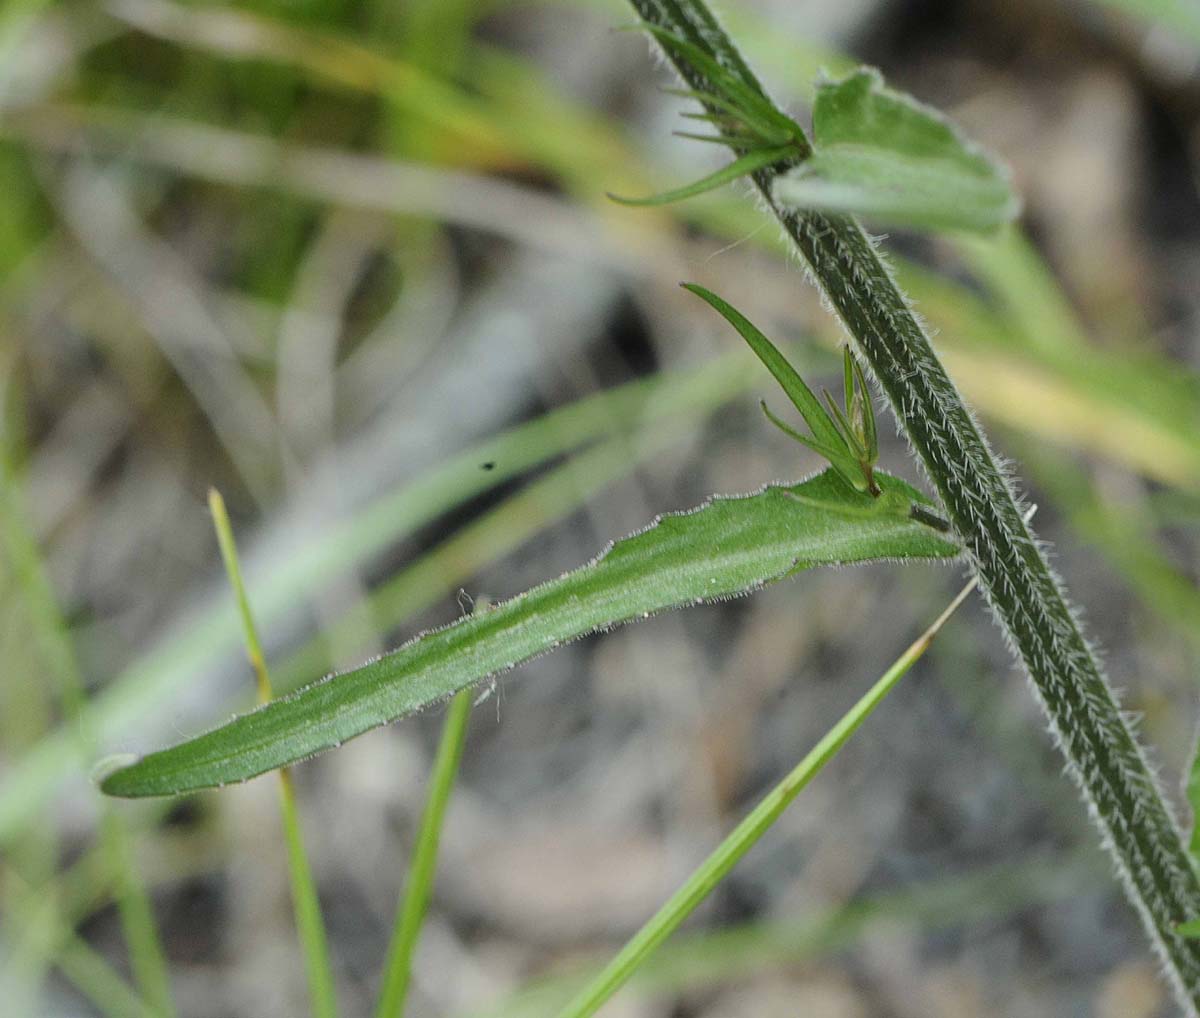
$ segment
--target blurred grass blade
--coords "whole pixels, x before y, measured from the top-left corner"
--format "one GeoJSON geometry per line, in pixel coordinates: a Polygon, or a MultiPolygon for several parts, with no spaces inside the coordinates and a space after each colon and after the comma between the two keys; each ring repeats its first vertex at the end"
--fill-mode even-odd
{"type": "Polygon", "coordinates": [[[239,61],[258,60],[294,65],[315,77],[348,88],[380,95],[437,134],[462,139],[478,149],[481,159],[507,159],[512,141],[475,97],[411,63],[392,58],[345,35],[253,10],[222,5],[187,5],[158,0],[107,0],[106,13],[148,35],[239,61]]]}
{"type": "Polygon", "coordinates": [[[208,495],[208,503],[222,559],[230,585],[233,591],[243,629],[247,655],[255,677],[257,691],[260,702],[268,702],[272,696],[271,681],[244,585],[236,544],[227,510],[222,496],[216,488],[210,488],[208,495]]]}
{"type": "Polygon", "coordinates": [[[176,747],[153,754],[107,777],[101,788],[109,794],[127,796],[174,794],[248,778],[335,746],[370,729],[409,714],[581,635],[665,609],[742,594],[809,567],[886,558],[948,558],[958,554],[958,546],[908,516],[910,507],[928,500],[900,479],[879,475],[886,497],[877,499],[854,492],[827,470],[793,487],[769,487],[750,497],[715,498],[692,512],[664,516],[648,529],[619,542],[593,563],[444,629],[432,631],[365,666],[311,686],[176,747]],[[799,506],[793,493],[813,501],[799,506]]]}
{"type": "Polygon", "coordinates": [[[819,85],[813,115],[814,152],[808,159],[776,179],[772,190],[777,201],[788,207],[860,214],[884,220],[932,228],[991,232],[1016,217],[1020,209],[1004,167],[962,136],[956,128],[940,114],[904,94],[884,88],[879,72],[863,68],[841,81],[819,85]]]}
{"type": "MultiPolygon", "coordinates": [[[[0,560],[5,563],[23,607],[28,627],[22,636],[37,647],[44,666],[56,684],[75,748],[85,756],[95,755],[96,739],[88,721],[86,688],[70,633],[44,565],[40,548],[22,510],[20,488],[7,447],[0,447],[0,560]]],[[[116,876],[114,891],[122,933],[128,946],[130,966],[139,988],[158,1018],[169,1018],[175,1013],[165,953],[150,900],[133,857],[131,836],[122,817],[106,807],[99,818],[99,842],[116,876]]],[[[46,845],[51,859],[55,851],[46,845]]]]}
{"type": "MultiPolygon", "coordinates": [[[[304,955],[306,973],[314,1018],[335,1018],[337,1011],[332,972],[320,903],[304,843],[294,789],[287,769],[279,770],[280,807],[295,920],[304,955]]],[[[247,654],[255,675],[259,702],[266,703],[272,696],[271,681],[244,585],[234,536],[223,498],[214,487],[209,492],[208,500],[223,561],[236,600],[244,631],[247,654]]]]}
{"type": "Polygon", "coordinates": [[[594,979],[561,1013],[559,1018],[586,1018],[596,1012],[636,971],[648,956],[685,920],[776,821],[804,787],[824,768],[903,676],[927,650],[939,630],[976,586],[975,579],[968,583],[927,630],[890,667],[862,698],[834,725],[792,771],[774,787],[665,904],[594,979]]]}
{"type": "Polygon", "coordinates": [[[307,857],[291,774],[285,769],[279,772],[281,821],[285,838],[292,898],[297,931],[304,955],[306,975],[314,1018],[333,1018],[337,1013],[336,996],[324,921],[316,886],[307,857]]]}
{"type": "Polygon", "coordinates": [[[397,913],[392,940],[389,948],[375,1018],[401,1018],[410,980],[412,959],[431,893],[443,820],[464,746],[472,703],[472,693],[465,691],[457,694],[452,701],[444,724],[430,782],[429,797],[423,815],[402,903],[397,913]]]}
{"type": "MultiPolygon", "coordinates": [[[[632,198],[619,196],[610,192],[606,195],[619,204],[630,206],[656,206],[674,203],[705,193],[777,163],[795,154],[793,147],[789,145],[754,150],[689,185],[645,198],[632,198]]],[[[703,140],[722,140],[707,138],[703,140]]]]}
{"type": "Polygon", "coordinates": [[[101,817],[100,835],[105,851],[109,854],[116,875],[114,894],[121,920],[121,927],[129,948],[130,966],[139,987],[157,1018],[171,1018],[176,1014],[165,948],[154,914],[153,905],[140,873],[133,853],[132,836],[122,818],[110,812],[101,817]]]}
{"type": "MultiPolygon", "coordinates": [[[[163,1018],[164,1012],[141,997],[111,965],[108,960],[80,937],[62,915],[61,902],[43,887],[32,887],[9,865],[0,870],[4,885],[3,910],[14,928],[19,928],[24,939],[32,937],[46,941],[45,952],[52,956],[60,972],[105,1018],[163,1018]]],[[[15,997],[19,990],[12,980],[11,966],[27,963],[29,959],[23,943],[12,944],[5,936],[6,957],[0,958],[0,989],[3,993],[5,1015],[32,1014],[25,1008],[28,1002],[15,997]]],[[[3,934],[10,933],[6,922],[3,934]]]]}

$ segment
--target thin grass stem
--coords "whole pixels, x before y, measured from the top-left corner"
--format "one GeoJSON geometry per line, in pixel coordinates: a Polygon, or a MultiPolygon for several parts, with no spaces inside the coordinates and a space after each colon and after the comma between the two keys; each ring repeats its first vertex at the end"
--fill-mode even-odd
{"type": "Polygon", "coordinates": [[[405,892],[397,914],[385,965],[380,995],[375,1013],[376,1018],[398,1018],[402,1015],[411,977],[412,960],[431,893],[445,812],[455,780],[465,740],[474,691],[459,692],[451,701],[443,727],[431,777],[430,790],[412,860],[405,892]]]}
{"type": "MultiPolygon", "coordinates": [[[[278,772],[281,819],[284,836],[295,921],[303,953],[313,1018],[336,1018],[337,1008],[333,977],[321,907],[305,846],[294,789],[289,770],[283,768],[278,772]]],[[[259,702],[265,703],[272,698],[271,681],[242,577],[234,536],[223,498],[215,488],[210,490],[208,500],[225,568],[236,599],[244,631],[247,654],[255,675],[259,702]]]]}
{"type": "Polygon", "coordinates": [[[774,787],[597,976],[560,1012],[560,1018],[586,1018],[596,1012],[617,990],[625,984],[650,955],[689,916],[773,824],[807,784],[822,770],[928,648],[939,630],[978,584],[974,579],[967,583],[941,614],[854,705],[818,742],[796,767],[774,787]]]}

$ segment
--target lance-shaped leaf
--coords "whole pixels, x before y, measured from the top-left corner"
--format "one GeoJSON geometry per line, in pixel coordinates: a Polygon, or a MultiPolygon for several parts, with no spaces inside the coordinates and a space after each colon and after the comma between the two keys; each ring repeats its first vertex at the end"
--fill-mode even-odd
{"type": "Polygon", "coordinates": [[[647,529],[615,543],[594,562],[447,627],[427,633],[364,666],[314,684],[178,746],[152,754],[109,775],[101,785],[106,793],[124,796],[168,795],[240,781],[326,750],[368,730],[410,714],[582,635],[669,609],[739,595],[813,566],[881,559],[944,559],[958,554],[958,545],[910,516],[913,506],[929,504],[924,496],[899,479],[879,474],[884,496],[876,498],[855,491],[829,469],[795,486],[770,486],[753,495],[715,498],[693,511],[663,516],[647,529]]]}
{"type": "Polygon", "coordinates": [[[854,213],[915,226],[990,232],[1015,218],[1020,211],[1006,168],[961,134],[955,126],[935,110],[902,93],[886,89],[877,71],[863,68],[841,81],[819,85],[813,111],[813,153],[804,162],[776,179],[772,191],[777,202],[784,207],[854,213]]]}
{"type": "Polygon", "coordinates": [[[683,287],[703,299],[726,319],[743,338],[771,373],[807,423],[812,433],[811,437],[800,434],[775,416],[764,402],[760,405],[771,423],[795,440],[823,456],[846,482],[859,491],[879,495],[873,477],[873,469],[877,456],[877,446],[874,440],[874,424],[869,395],[859,369],[855,367],[848,348],[845,353],[845,373],[846,413],[842,413],[826,392],[825,396],[833,416],[827,411],[792,365],[763,333],[725,300],[698,284],[682,283],[683,287]],[[861,421],[861,428],[852,425],[846,418],[847,414],[861,421]],[[856,404],[856,383],[861,385],[856,404]],[[869,425],[864,421],[867,416],[872,417],[869,425]]]}

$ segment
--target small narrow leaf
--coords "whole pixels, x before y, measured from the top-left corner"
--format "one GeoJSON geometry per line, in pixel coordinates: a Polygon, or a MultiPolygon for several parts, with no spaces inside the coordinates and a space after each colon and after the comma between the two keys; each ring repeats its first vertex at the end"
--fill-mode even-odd
{"type": "MultiPolygon", "coordinates": [[[[779,110],[759,92],[723,67],[708,52],[677,34],[646,22],[643,27],[666,49],[672,50],[708,80],[735,108],[734,113],[757,130],[765,140],[798,143],[803,141],[803,133],[797,124],[779,110]]],[[[696,90],[703,93],[709,90],[696,90]]]]}
{"type": "Polygon", "coordinates": [[[754,141],[746,136],[731,134],[716,136],[684,131],[672,131],[673,136],[702,143],[717,144],[740,150],[753,145],[754,141]]]}
{"type": "Polygon", "coordinates": [[[775,415],[769,408],[765,401],[760,400],[760,408],[769,421],[773,425],[790,438],[807,447],[824,458],[831,461],[837,459],[843,454],[839,451],[822,445],[813,439],[798,432],[775,415]]]}
{"type": "Polygon", "coordinates": [[[743,338],[775,378],[808,425],[816,442],[803,443],[821,452],[844,478],[858,490],[864,490],[864,483],[860,475],[856,459],[834,421],[792,365],[765,335],[734,307],[715,294],[698,284],[684,282],[683,287],[703,299],[727,320],[743,338]]]}
{"type": "Polygon", "coordinates": [[[124,796],[170,795],[242,780],[321,752],[370,729],[403,717],[582,635],[671,608],[741,595],[810,567],[887,558],[946,558],[958,555],[958,545],[910,517],[911,506],[929,501],[900,479],[879,475],[888,499],[875,499],[851,490],[834,472],[826,471],[792,487],[771,486],[751,496],[715,498],[692,512],[663,516],[649,528],[616,543],[593,563],[445,628],[429,632],[371,663],[305,688],[178,746],[151,755],[106,777],[101,788],[108,794],[124,796]],[[813,506],[798,505],[792,494],[813,499],[813,506]]]}
{"type": "Polygon", "coordinates": [[[995,230],[1018,215],[1019,204],[1011,188],[1007,170],[959,132],[957,128],[935,110],[902,93],[886,89],[877,71],[863,68],[842,81],[819,85],[813,113],[814,152],[808,159],[775,180],[773,195],[782,206],[854,213],[917,226],[986,232],[995,230]]]}
{"type": "Polygon", "coordinates": [[[844,439],[846,445],[855,456],[856,462],[865,456],[866,450],[860,444],[855,432],[843,411],[836,403],[827,390],[823,390],[822,394],[825,402],[829,409],[831,417],[844,439]]]}
{"type": "Polygon", "coordinates": [[[874,464],[878,459],[878,437],[873,404],[871,398],[871,394],[860,366],[854,356],[850,355],[857,384],[857,392],[856,399],[861,402],[855,404],[861,417],[863,434],[868,455],[869,463],[874,464]]]}
{"type": "Polygon", "coordinates": [[[685,119],[704,120],[725,125],[733,118],[740,120],[760,138],[765,133],[771,134],[770,125],[755,120],[752,116],[747,117],[744,111],[733,101],[712,93],[687,90],[666,90],[669,94],[673,94],[681,98],[690,98],[702,103],[709,107],[722,111],[721,113],[711,113],[685,112],[680,115],[685,119]]]}
{"type": "Polygon", "coordinates": [[[740,178],[777,163],[795,153],[788,145],[750,151],[711,174],[689,185],[645,198],[630,198],[608,193],[610,199],[626,206],[654,206],[668,204],[687,199],[717,188],[740,178]]]}
{"type": "Polygon", "coordinates": [[[852,406],[855,392],[853,372],[852,355],[848,345],[843,347],[843,391],[844,405],[848,412],[852,406]]]}
{"type": "Polygon", "coordinates": [[[445,719],[429,784],[429,792],[412,856],[403,897],[395,917],[392,938],[387,952],[375,1014],[376,1018],[403,1018],[412,972],[412,959],[417,946],[432,891],[443,824],[465,744],[472,704],[469,695],[461,692],[452,700],[445,719]]]}

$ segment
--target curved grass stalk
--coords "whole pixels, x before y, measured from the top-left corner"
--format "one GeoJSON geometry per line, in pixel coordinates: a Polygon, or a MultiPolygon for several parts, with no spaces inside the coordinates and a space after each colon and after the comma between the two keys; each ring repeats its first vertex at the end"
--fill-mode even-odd
{"type": "MultiPolygon", "coordinates": [[[[1182,1008],[1192,1016],[1200,1006],[1200,943],[1179,935],[1177,924],[1200,915],[1200,885],[1177,825],[1065,593],[1023,517],[1015,490],[938,359],[923,328],[872,241],[852,217],[781,209],[771,197],[774,178],[791,167],[785,163],[753,175],[754,184],[846,327],[880,385],[936,489],[995,616],[1026,669],[1054,736],[1155,948],[1182,1008]]],[[[670,38],[678,36],[763,97],[766,93],[702,0],[631,0],[688,87],[700,92],[711,91],[709,79],[670,38]]]]}
{"type": "Polygon", "coordinates": [[[797,796],[839,751],[901,679],[925,653],[942,627],[975,588],[977,578],[966,584],[932,624],[915,640],[784,778],[748,814],[645,925],[633,936],[611,961],[562,1011],[558,1018],[590,1018],[703,901],[784,812],[797,796]]]}
{"type": "MultiPolygon", "coordinates": [[[[285,768],[278,771],[281,820],[286,847],[287,861],[295,921],[303,952],[313,1018],[336,1018],[337,1010],[332,970],[322,912],[315,882],[306,851],[291,772],[285,768]]],[[[232,528],[223,498],[213,487],[209,492],[208,501],[224,565],[235,597],[244,634],[247,655],[255,676],[258,698],[262,704],[272,699],[272,683],[243,581],[240,563],[232,528]]]]}

